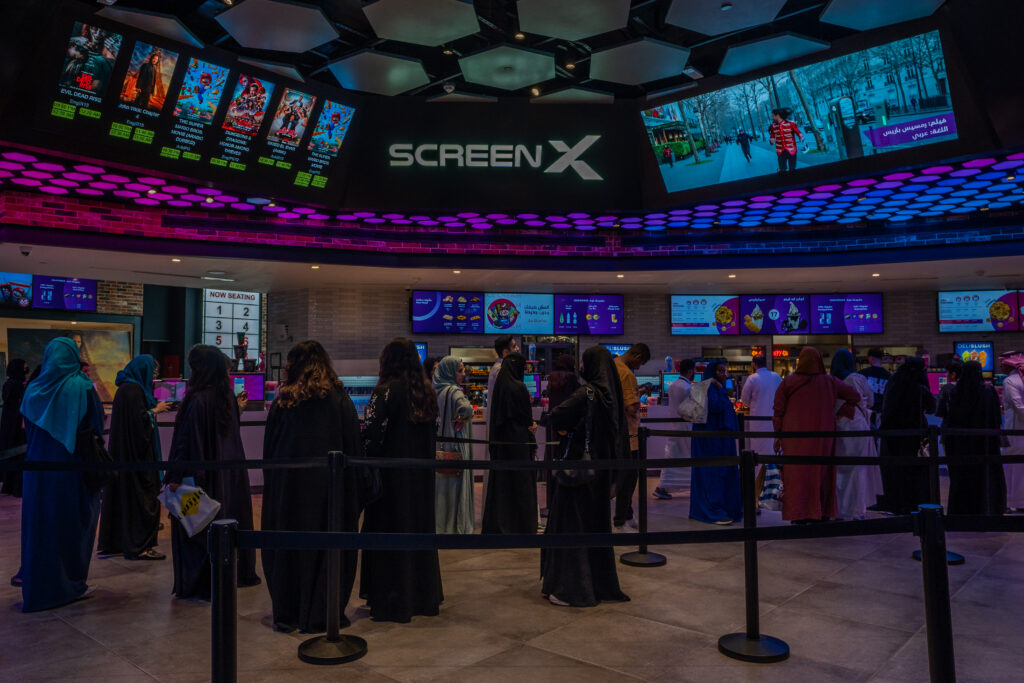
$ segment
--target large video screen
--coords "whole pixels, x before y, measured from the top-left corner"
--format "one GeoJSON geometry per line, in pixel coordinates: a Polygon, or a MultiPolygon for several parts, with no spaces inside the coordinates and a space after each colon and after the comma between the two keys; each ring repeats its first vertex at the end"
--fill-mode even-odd
{"type": "Polygon", "coordinates": [[[671,305],[670,322],[672,335],[739,335],[739,297],[732,295],[701,295],[671,295],[671,305]]]}
{"type": "Polygon", "coordinates": [[[994,372],[995,368],[995,358],[994,343],[990,341],[972,342],[954,342],[954,355],[960,358],[963,362],[976,361],[981,364],[983,372],[988,373],[994,372]]]}
{"type": "Polygon", "coordinates": [[[746,296],[740,297],[741,334],[771,334],[776,335],[805,334],[809,331],[810,309],[809,297],[805,295],[767,295],[765,296],[746,296]]]}
{"type": "Polygon", "coordinates": [[[471,292],[429,291],[414,291],[412,297],[412,332],[417,333],[464,333],[479,334],[483,332],[483,293],[471,292]]]}
{"type": "Polygon", "coordinates": [[[641,113],[667,192],[675,192],[957,139],[957,132],[940,38],[937,30],[915,36],[654,107],[641,113]]]}
{"type": "Polygon", "coordinates": [[[619,295],[561,295],[555,295],[555,334],[584,335],[623,335],[623,297],[619,295]]]}
{"type": "Polygon", "coordinates": [[[881,294],[828,294],[828,295],[811,295],[811,316],[810,333],[815,334],[882,334],[884,329],[884,324],[881,294]]]}
{"type": "Polygon", "coordinates": [[[43,276],[35,276],[32,297],[32,307],[40,309],[86,311],[97,311],[97,290],[98,284],[96,280],[43,276]]]}
{"type": "Polygon", "coordinates": [[[552,294],[487,293],[485,296],[484,331],[489,334],[553,334],[554,326],[554,298],[552,294]]]}
{"type": "Polygon", "coordinates": [[[33,276],[29,274],[9,273],[0,273],[0,308],[30,308],[32,304],[33,276]]]}
{"type": "Polygon", "coordinates": [[[955,291],[938,293],[939,332],[988,332],[1017,331],[1021,329],[1020,322],[1024,301],[1018,301],[1018,292],[1010,290],[990,290],[986,291],[955,291]]]}

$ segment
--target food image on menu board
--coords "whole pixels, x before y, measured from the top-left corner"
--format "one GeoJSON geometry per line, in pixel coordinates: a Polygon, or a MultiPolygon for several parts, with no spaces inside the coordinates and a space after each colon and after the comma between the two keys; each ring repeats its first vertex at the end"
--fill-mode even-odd
{"type": "Polygon", "coordinates": [[[275,84],[244,74],[239,74],[238,81],[228,107],[223,125],[224,129],[252,136],[257,134],[264,118],[269,100],[273,93],[275,84]]]}
{"type": "Polygon", "coordinates": [[[555,295],[555,334],[573,334],[614,335],[623,334],[623,299],[621,295],[555,295]]]}
{"type": "Polygon", "coordinates": [[[434,291],[414,291],[412,298],[412,327],[414,333],[461,333],[478,334],[483,332],[483,293],[434,291]]]}
{"type": "Polygon", "coordinates": [[[66,50],[65,57],[59,81],[60,86],[95,102],[99,102],[109,88],[116,60],[121,48],[123,35],[81,22],[75,22],[66,50]]]}
{"type": "Polygon", "coordinates": [[[994,371],[995,363],[994,343],[990,342],[956,342],[954,345],[954,354],[960,358],[963,362],[974,361],[978,362],[982,367],[982,372],[990,372],[994,371]]]}
{"type": "Polygon", "coordinates": [[[552,294],[510,293],[486,293],[484,301],[484,333],[552,334],[554,330],[554,298],[552,294]]]}
{"type": "Polygon", "coordinates": [[[740,321],[739,298],[735,296],[707,295],[672,295],[671,300],[671,334],[676,335],[732,335],[739,334],[740,321]]]}
{"type": "Polygon", "coordinates": [[[519,316],[519,312],[515,303],[507,299],[498,299],[487,305],[487,319],[489,324],[494,328],[500,330],[506,330],[514,326],[519,316]]]}
{"type": "Polygon", "coordinates": [[[1022,328],[1020,322],[1021,316],[1018,292],[1002,290],[981,291],[940,292],[938,296],[939,300],[939,332],[998,331],[1016,331],[1022,328]]]}
{"type": "Polygon", "coordinates": [[[272,121],[268,138],[275,140],[293,149],[297,148],[301,139],[305,132],[313,108],[316,102],[317,97],[290,88],[286,88],[272,121]]]}
{"type": "Polygon", "coordinates": [[[881,334],[883,331],[882,294],[829,294],[827,295],[812,295],[811,299],[810,330],[811,334],[881,334]]]}
{"type": "Polygon", "coordinates": [[[182,84],[173,113],[175,117],[188,119],[207,125],[211,124],[218,108],[220,99],[226,85],[229,69],[193,58],[191,59],[182,84]]]}
{"type": "Polygon", "coordinates": [[[742,323],[740,334],[790,334],[807,333],[810,326],[810,309],[809,298],[805,295],[781,295],[779,296],[745,296],[740,298],[740,312],[742,323]]]}

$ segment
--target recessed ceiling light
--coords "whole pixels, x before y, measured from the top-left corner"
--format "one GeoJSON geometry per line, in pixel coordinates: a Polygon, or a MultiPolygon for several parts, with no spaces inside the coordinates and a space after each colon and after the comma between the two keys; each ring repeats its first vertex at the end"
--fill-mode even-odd
{"type": "Polygon", "coordinates": [[[442,52],[442,54],[447,55],[452,55],[455,53],[449,48],[445,48],[442,52]]]}
{"type": "Polygon", "coordinates": [[[1011,174],[1012,175],[1008,175],[1006,178],[1007,181],[1013,181],[1015,180],[1015,176],[1011,174]]]}
{"type": "Polygon", "coordinates": [[[532,87],[530,92],[533,96],[537,96],[540,95],[540,88],[536,87],[532,87]]]}
{"type": "Polygon", "coordinates": [[[735,274],[729,274],[727,278],[734,279],[738,276],[735,274]]]}
{"type": "Polygon", "coordinates": [[[568,70],[574,70],[576,65],[572,62],[567,62],[564,67],[568,70]]]}
{"type": "Polygon", "coordinates": [[[208,196],[204,201],[207,203],[213,203],[214,201],[214,199],[213,198],[208,196]]]}
{"type": "Polygon", "coordinates": [[[152,189],[147,190],[147,194],[155,194],[156,192],[156,190],[151,188],[152,189]]]}
{"type": "Polygon", "coordinates": [[[181,262],[181,259],[176,257],[171,259],[172,262],[177,263],[181,262]]]}
{"type": "Polygon", "coordinates": [[[514,36],[516,40],[524,40],[526,36],[525,35],[525,34],[521,32],[517,32],[514,36]]]}
{"type": "Polygon", "coordinates": [[[71,325],[76,325],[78,324],[77,321],[71,321],[71,325]]]}
{"type": "Polygon", "coordinates": [[[617,278],[622,279],[624,278],[624,274],[620,274],[622,273],[616,275],[617,278]]]}
{"type": "Polygon", "coordinates": [[[277,203],[271,202],[267,204],[269,205],[267,206],[271,207],[275,207],[277,203]]]}
{"type": "Polygon", "coordinates": [[[235,279],[230,278],[207,276],[209,275],[202,275],[201,279],[209,281],[234,282],[235,282],[235,279]]]}
{"type": "Polygon", "coordinates": [[[312,264],[311,269],[315,270],[320,268],[320,266],[318,265],[313,265],[312,264]]]}
{"type": "Polygon", "coordinates": [[[872,273],[871,276],[876,278],[879,277],[880,277],[880,273],[872,273]]]}
{"type": "Polygon", "coordinates": [[[458,275],[456,274],[461,274],[461,270],[453,270],[452,273],[458,275]]]}

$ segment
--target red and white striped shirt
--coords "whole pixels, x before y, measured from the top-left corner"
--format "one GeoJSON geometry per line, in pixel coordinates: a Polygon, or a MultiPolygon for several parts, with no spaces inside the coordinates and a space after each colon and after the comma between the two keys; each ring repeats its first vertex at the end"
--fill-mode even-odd
{"type": "Polygon", "coordinates": [[[776,153],[780,154],[785,151],[795,154],[797,151],[796,139],[803,140],[803,136],[794,122],[790,121],[783,121],[781,122],[773,122],[769,129],[769,136],[770,142],[774,144],[776,148],[776,153]]]}

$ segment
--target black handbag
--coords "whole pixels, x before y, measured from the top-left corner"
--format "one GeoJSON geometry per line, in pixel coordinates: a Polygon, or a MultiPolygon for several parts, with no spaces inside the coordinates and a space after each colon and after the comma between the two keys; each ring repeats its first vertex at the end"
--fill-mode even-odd
{"type": "MultiPolygon", "coordinates": [[[[556,456],[555,460],[575,462],[592,460],[590,449],[594,404],[595,399],[593,390],[587,386],[586,390],[587,404],[586,415],[584,419],[585,426],[584,441],[580,445],[578,436],[575,431],[568,435],[566,446],[560,458],[556,456]]],[[[583,469],[554,470],[554,479],[559,486],[574,487],[586,485],[594,481],[596,474],[594,469],[581,468],[583,469]]]]}
{"type": "MultiPolygon", "coordinates": [[[[88,464],[102,464],[114,462],[106,448],[100,436],[89,426],[78,431],[76,435],[75,454],[79,461],[88,464]]],[[[112,482],[116,473],[110,470],[92,470],[83,472],[83,478],[86,485],[91,491],[99,491],[112,482]]]]}

